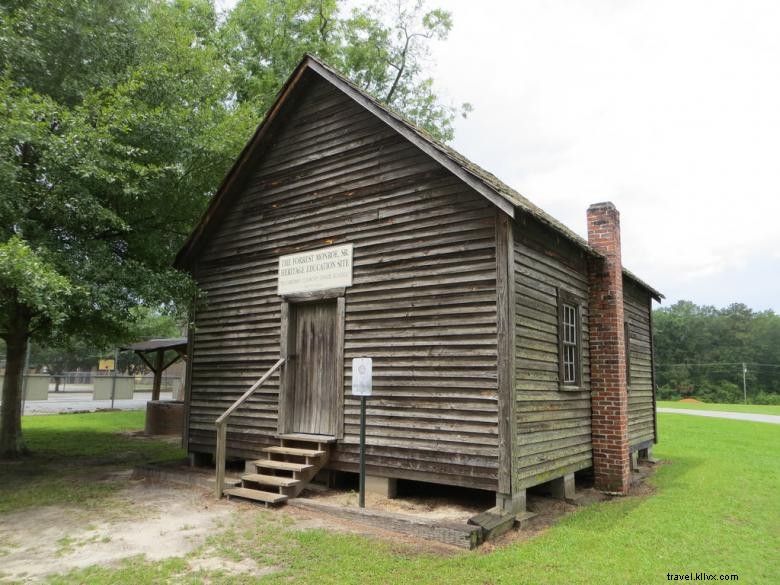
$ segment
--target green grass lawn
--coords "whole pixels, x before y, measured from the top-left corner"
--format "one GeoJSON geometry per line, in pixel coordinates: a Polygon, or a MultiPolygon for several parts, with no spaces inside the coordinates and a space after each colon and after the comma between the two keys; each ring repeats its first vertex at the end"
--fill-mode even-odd
{"type": "Polygon", "coordinates": [[[119,433],[143,429],[145,412],[139,410],[105,413],[23,416],[23,430],[26,443],[32,453],[32,457],[16,462],[0,463],[0,513],[32,506],[60,504],[96,505],[123,486],[117,482],[110,480],[110,474],[115,471],[130,468],[142,462],[167,460],[184,457],[184,452],[175,445],[164,441],[130,437],[119,433]]]}
{"type": "Polygon", "coordinates": [[[715,403],[683,403],[675,401],[658,401],[656,406],[660,407],[686,409],[748,413],[775,415],[780,415],[780,406],[770,405],[721,404],[715,403]]]}
{"type": "MultiPolygon", "coordinates": [[[[49,579],[55,584],[190,583],[240,583],[449,584],[623,584],[667,583],[667,573],[692,573],[737,574],[741,583],[777,583],[780,560],[780,425],[660,414],[658,423],[661,442],[653,453],[664,460],[650,481],[657,491],[651,496],[622,498],[581,509],[536,538],[492,550],[483,549],[451,556],[419,555],[402,545],[324,530],[295,530],[284,510],[268,512],[260,508],[254,513],[237,515],[235,526],[227,526],[196,553],[238,560],[251,557],[261,564],[280,567],[280,571],[261,577],[188,571],[186,557],[152,563],[136,557],[114,567],[91,567],[49,579]]],[[[129,428],[134,420],[111,413],[84,419],[107,440],[118,427],[129,428]]],[[[38,427],[40,445],[56,455],[64,450],[45,439],[47,421],[42,417],[28,428],[31,446],[36,447],[34,427],[38,427]]],[[[86,459],[128,449],[124,442],[111,438],[108,446],[91,445],[86,459]]],[[[77,418],[61,423],[76,433],[77,418]]],[[[156,447],[148,455],[173,454],[156,447]]],[[[54,417],[46,417],[64,432],[68,433],[54,417]]],[[[70,443],[77,453],[82,442],[70,443]]]]}

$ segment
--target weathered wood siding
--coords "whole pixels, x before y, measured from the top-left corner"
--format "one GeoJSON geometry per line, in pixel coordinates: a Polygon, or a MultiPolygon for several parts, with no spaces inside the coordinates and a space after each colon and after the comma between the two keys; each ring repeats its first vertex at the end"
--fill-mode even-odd
{"type": "Polygon", "coordinates": [[[588,292],[586,259],[578,249],[532,219],[521,214],[515,224],[516,334],[516,390],[518,430],[518,452],[516,468],[520,488],[536,485],[570,472],[591,466],[591,417],[588,336],[588,292]],[[578,390],[562,389],[559,380],[558,314],[557,288],[563,288],[580,300],[582,333],[582,365],[583,383],[578,390]]]}
{"type": "MultiPolygon", "coordinates": [[[[190,451],[214,451],[214,419],[280,357],[280,299],[276,293],[277,257],[282,254],[351,241],[354,245],[354,285],[346,292],[344,438],[335,445],[328,467],[357,471],[359,402],[349,396],[352,357],[374,357],[374,396],[369,400],[367,440],[368,473],[495,489],[497,474],[496,308],[495,212],[494,207],[377,119],[309,71],[308,87],[298,103],[288,103],[273,134],[272,146],[253,166],[251,176],[208,234],[193,271],[209,302],[195,318],[189,436],[190,451]]],[[[230,420],[228,454],[243,457],[258,457],[260,448],[272,442],[277,430],[278,382],[277,376],[230,420]]]]}
{"type": "Polygon", "coordinates": [[[624,295],[624,318],[629,322],[630,338],[628,345],[630,353],[629,363],[630,367],[630,380],[628,392],[629,410],[629,440],[632,447],[654,440],[655,407],[653,385],[651,331],[651,299],[648,292],[624,277],[623,281],[624,295]]]}

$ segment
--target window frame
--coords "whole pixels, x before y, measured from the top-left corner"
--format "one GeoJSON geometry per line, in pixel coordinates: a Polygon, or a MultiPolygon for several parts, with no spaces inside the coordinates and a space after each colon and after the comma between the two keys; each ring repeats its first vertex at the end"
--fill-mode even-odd
{"type": "Polygon", "coordinates": [[[559,390],[581,390],[583,383],[582,350],[582,301],[572,293],[564,289],[559,288],[557,292],[558,302],[558,366],[559,390]],[[564,358],[564,348],[574,346],[574,381],[564,381],[566,377],[566,368],[564,358]],[[565,320],[566,306],[574,309],[574,344],[565,342],[565,328],[568,324],[565,320]]]}

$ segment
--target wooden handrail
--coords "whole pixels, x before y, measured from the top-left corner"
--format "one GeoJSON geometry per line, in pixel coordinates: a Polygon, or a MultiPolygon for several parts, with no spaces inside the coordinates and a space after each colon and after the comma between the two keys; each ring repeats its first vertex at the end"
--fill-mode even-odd
{"type": "Polygon", "coordinates": [[[215,424],[217,428],[216,457],[215,455],[216,475],[216,496],[218,499],[222,497],[224,489],[225,466],[226,458],[227,423],[229,418],[237,408],[241,405],[285,363],[285,358],[281,358],[216,420],[215,424]]]}

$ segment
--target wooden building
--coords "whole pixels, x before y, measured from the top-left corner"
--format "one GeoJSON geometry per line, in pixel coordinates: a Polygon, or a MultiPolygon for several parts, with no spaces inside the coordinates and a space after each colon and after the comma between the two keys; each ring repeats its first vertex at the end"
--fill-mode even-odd
{"type": "Polygon", "coordinates": [[[523,510],[526,488],[551,481],[572,489],[573,473],[593,466],[598,486],[625,492],[631,453],[645,452],[656,439],[651,304],[662,295],[621,267],[617,210],[610,204],[599,204],[588,210],[590,244],[493,176],[426,135],[314,57],[306,56],[294,71],[266,117],[224,181],[203,218],[178,255],[175,265],[191,273],[206,295],[206,305],[197,310],[189,339],[185,445],[191,454],[213,454],[216,450],[216,419],[275,364],[282,363],[232,414],[227,429],[227,457],[260,460],[246,487],[272,486],[263,491],[296,493],[319,467],[356,473],[358,469],[359,400],[350,395],[352,357],[373,358],[373,394],[367,410],[367,473],[378,481],[406,479],[492,490],[503,510],[523,510]]]}

